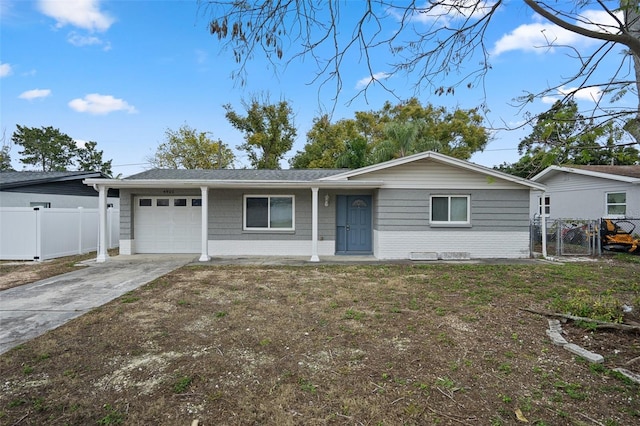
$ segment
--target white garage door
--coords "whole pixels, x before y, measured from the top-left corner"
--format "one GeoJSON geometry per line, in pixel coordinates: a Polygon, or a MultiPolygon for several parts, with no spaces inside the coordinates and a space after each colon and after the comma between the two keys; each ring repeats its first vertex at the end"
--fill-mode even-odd
{"type": "Polygon", "coordinates": [[[134,217],[134,227],[135,249],[137,253],[199,253],[201,246],[201,198],[180,196],[155,196],[153,197],[139,197],[135,198],[134,217]]]}

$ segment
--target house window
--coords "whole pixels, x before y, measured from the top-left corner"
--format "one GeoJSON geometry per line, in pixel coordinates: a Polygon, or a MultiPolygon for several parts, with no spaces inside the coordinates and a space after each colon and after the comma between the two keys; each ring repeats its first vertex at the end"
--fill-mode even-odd
{"type": "Polygon", "coordinates": [[[139,206],[142,207],[151,207],[152,205],[152,199],[148,198],[141,198],[143,199],[139,199],[139,206]]]}
{"type": "Polygon", "coordinates": [[[551,197],[547,196],[545,197],[540,197],[539,200],[539,207],[538,212],[541,216],[542,215],[543,205],[543,199],[544,201],[544,207],[545,215],[550,215],[550,198],[551,197]]]}
{"type": "Polygon", "coordinates": [[[202,199],[198,198],[193,198],[195,199],[191,199],[191,206],[194,207],[201,207],[202,205],[202,199]]]}
{"type": "Polygon", "coordinates": [[[182,207],[187,206],[187,199],[180,198],[176,198],[175,200],[174,198],[174,206],[177,207],[182,207]]]}
{"type": "Polygon", "coordinates": [[[470,224],[469,199],[470,197],[466,195],[438,195],[431,197],[431,216],[430,220],[432,224],[470,224]]]}
{"type": "Polygon", "coordinates": [[[30,202],[30,207],[38,207],[47,208],[51,208],[51,203],[49,202],[30,202]]]}
{"type": "Polygon", "coordinates": [[[168,199],[160,198],[156,200],[156,206],[159,207],[169,207],[170,205],[170,200],[168,199]]]}
{"type": "Polygon", "coordinates": [[[289,195],[267,196],[256,196],[250,195],[244,197],[244,230],[294,230],[294,197],[289,195]]]}
{"type": "Polygon", "coordinates": [[[626,192],[617,192],[615,193],[606,193],[606,214],[613,216],[626,216],[626,192]]]}

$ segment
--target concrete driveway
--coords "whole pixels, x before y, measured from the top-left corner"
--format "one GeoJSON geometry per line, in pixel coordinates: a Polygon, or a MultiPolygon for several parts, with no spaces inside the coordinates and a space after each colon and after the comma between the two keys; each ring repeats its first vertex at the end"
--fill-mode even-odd
{"type": "Polygon", "coordinates": [[[88,267],[69,273],[6,290],[0,292],[0,355],[14,347],[61,325],[74,318],[83,314],[180,267],[197,260],[197,255],[150,255],[116,256],[104,263],[86,262],[88,267]]]}

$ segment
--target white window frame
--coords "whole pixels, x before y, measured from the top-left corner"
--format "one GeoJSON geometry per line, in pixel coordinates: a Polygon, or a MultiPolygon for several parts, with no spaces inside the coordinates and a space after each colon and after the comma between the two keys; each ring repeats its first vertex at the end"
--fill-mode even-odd
{"type": "Polygon", "coordinates": [[[617,218],[626,217],[627,207],[627,191],[611,191],[605,193],[605,217],[612,217],[617,218]],[[609,194],[624,194],[625,198],[625,203],[609,203],[608,198],[609,194]],[[625,206],[625,212],[622,214],[609,213],[609,206],[625,206]]]}
{"type": "Polygon", "coordinates": [[[545,195],[538,198],[539,202],[538,210],[538,214],[542,217],[543,213],[542,211],[544,207],[544,211],[545,209],[544,215],[549,217],[550,213],[551,202],[551,198],[549,195],[545,195]]]}
{"type": "Polygon", "coordinates": [[[471,226],[470,195],[466,194],[434,194],[430,196],[430,212],[429,219],[431,225],[442,226],[471,226]],[[466,221],[451,221],[451,198],[466,198],[466,205],[467,209],[466,213],[467,219],[466,221]],[[448,221],[437,221],[433,219],[433,198],[448,198],[448,221]]]}
{"type": "Polygon", "coordinates": [[[243,196],[243,230],[246,231],[273,232],[288,232],[295,231],[295,196],[291,194],[247,194],[243,196]],[[271,198],[291,198],[291,208],[292,226],[289,228],[273,228],[270,226],[271,222],[271,198]],[[267,210],[268,214],[267,221],[267,227],[247,227],[247,198],[264,198],[268,199],[268,206],[267,210]]]}

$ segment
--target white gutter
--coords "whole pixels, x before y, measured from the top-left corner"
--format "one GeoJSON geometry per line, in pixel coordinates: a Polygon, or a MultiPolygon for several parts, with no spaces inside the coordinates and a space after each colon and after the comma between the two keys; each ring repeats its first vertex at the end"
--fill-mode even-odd
{"type": "Polygon", "coordinates": [[[322,181],[318,180],[312,181],[285,181],[263,180],[185,180],[163,179],[143,180],[97,179],[84,179],[83,184],[90,186],[106,186],[113,189],[128,188],[197,188],[205,187],[212,188],[301,188],[307,189],[312,187],[323,188],[345,188],[366,189],[379,188],[383,186],[385,182],[379,181],[322,181]]]}

